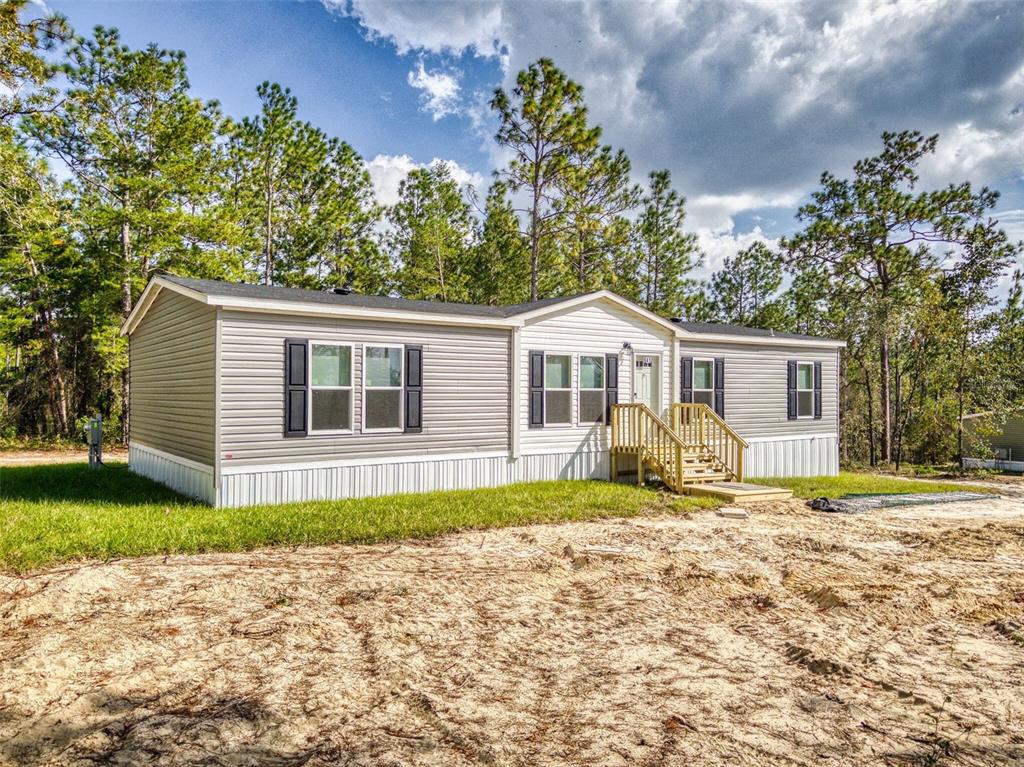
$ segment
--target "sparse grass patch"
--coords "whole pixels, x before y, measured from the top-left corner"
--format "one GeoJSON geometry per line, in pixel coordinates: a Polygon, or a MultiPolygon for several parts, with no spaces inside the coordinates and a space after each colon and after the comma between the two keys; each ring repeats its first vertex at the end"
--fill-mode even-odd
{"type": "Polygon", "coordinates": [[[338,543],[368,543],[409,538],[426,538],[459,530],[634,516],[649,513],[680,513],[719,505],[708,498],[677,498],[633,485],[593,481],[561,481],[518,484],[498,488],[218,510],[183,498],[163,486],[129,473],[125,464],[114,463],[95,473],[82,462],[0,468],[0,568],[23,572],[61,561],[158,554],[248,550],[270,545],[316,545],[338,543]]]}
{"type": "Polygon", "coordinates": [[[791,478],[759,478],[747,480],[754,483],[791,489],[796,497],[809,499],[821,497],[837,498],[849,494],[869,494],[945,492],[954,491],[991,492],[977,486],[946,482],[907,480],[896,477],[864,473],[842,472],[836,476],[803,477],[791,478]]]}

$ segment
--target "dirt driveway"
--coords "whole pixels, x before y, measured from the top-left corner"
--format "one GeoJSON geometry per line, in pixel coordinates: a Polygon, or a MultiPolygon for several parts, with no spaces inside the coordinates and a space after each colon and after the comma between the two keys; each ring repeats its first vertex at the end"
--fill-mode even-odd
{"type": "Polygon", "coordinates": [[[1024,762],[1024,500],[908,508],[854,517],[818,514],[795,502],[762,507],[749,520],[728,520],[707,511],[689,518],[654,518],[468,533],[419,544],[267,550],[251,554],[150,558],[57,569],[25,579],[0,579],[0,764],[303,765],[994,765],[1024,762]]]}

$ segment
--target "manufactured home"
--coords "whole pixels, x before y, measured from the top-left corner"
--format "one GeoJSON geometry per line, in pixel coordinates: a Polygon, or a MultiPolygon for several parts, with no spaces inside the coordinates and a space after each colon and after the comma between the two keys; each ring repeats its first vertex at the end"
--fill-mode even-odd
{"type": "Polygon", "coordinates": [[[997,417],[990,413],[978,413],[964,416],[963,421],[965,436],[965,452],[964,465],[969,468],[986,468],[1024,473],[1024,412],[1017,412],[1001,417],[997,417]]]}
{"type": "Polygon", "coordinates": [[[659,316],[608,291],[507,306],[479,306],[181,278],[168,275],[152,279],[121,331],[129,337],[130,469],[217,507],[491,486],[528,480],[597,478],[641,481],[653,473],[679,492],[706,482],[750,477],[835,474],[838,470],[838,378],[841,341],[716,324],[681,322],[659,316]]]}

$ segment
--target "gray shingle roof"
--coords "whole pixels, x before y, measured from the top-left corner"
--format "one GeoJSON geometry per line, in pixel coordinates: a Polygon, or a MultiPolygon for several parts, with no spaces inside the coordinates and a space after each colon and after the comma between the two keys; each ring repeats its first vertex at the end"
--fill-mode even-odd
{"type": "MultiPolygon", "coordinates": [[[[304,302],[328,305],[404,311],[471,317],[510,318],[536,309],[554,305],[571,300],[580,296],[565,296],[511,305],[495,306],[408,299],[388,296],[373,296],[356,293],[342,294],[325,291],[188,278],[165,274],[162,279],[203,294],[229,297],[304,302]]],[[[778,338],[798,340],[828,340],[814,336],[780,332],[723,323],[695,322],[684,321],[675,323],[683,329],[701,335],[723,335],[778,338]]]]}
{"type": "Polygon", "coordinates": [[[673,321],[680,327],[691,332],[704,335],[724,335],[762,337],[769,337],[799,340],[828,340],[818,336],[782,332],[724,323],[711,322],[673,321]]]}
{"type": "Polygon", "coordinates": [[[539,308],[565,302],[577,296],[572,296],[544,299],[533,302],[503,306],[494,306],[407,299],[387,296],[373,296],[356,293],[342,294],[326,291],[187,278],[166,274],[162,279],[203,294],[228,297],[296,301],[329,305],[456,315],[476,317],[507,318],[539,308]]]}

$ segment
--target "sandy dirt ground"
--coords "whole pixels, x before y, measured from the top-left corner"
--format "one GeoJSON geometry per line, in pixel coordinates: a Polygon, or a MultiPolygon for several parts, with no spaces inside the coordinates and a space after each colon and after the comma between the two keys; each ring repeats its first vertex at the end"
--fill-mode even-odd
{"type": "MultiPolygon", "coordinates": [[[[0,467],[12,466],[83,462],[88,462],[88,452],[85,448],[76,450],[21,450],[0,452],[0,467]]],[[[104,460],[115,461],[128,461],[128,451],[120,447],[114,448],[105,448],[102,456],[104,460]]]]}
{"type": "Polygon", "coordinates": [[[845,516],[814,513],[797,501],[758,506],[747,520],[724,519],[713,513],[465,533],[426,543],[265,550],[249,554],[161,557],[59,568],[24,578],[0,578],[0,763],[7,765],[776,765],[1024,765],[1024,494],[1011,487],[1004,499],[845,516]]]}

